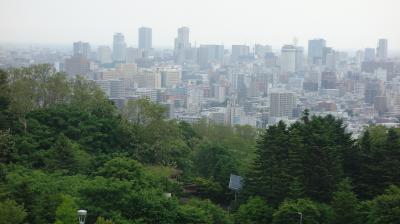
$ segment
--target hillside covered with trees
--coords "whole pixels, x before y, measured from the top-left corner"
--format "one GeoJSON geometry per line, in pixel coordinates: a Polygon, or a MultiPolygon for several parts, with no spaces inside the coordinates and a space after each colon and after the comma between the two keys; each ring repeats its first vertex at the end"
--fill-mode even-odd
{"type": "Polygon", "coordinates": [[[331,116],[322,117],[310,116],[306,110],[302,119],[290,125],[281,122],[264,130],[258,130],[248,126],[227,127],[202,121],[195,124],[165,119],[163,107],[146,99],[128,101],[123,110],[118,110],[95,84],[80,77],[70,80],[62,73],[57,73],[50,65],[39,65],[30,67],[0,71],[0,223],[64,224],[77,223],[76,210],[88,209],[87,223],[107,224],[159,223],[216,224],[232,223],[243,224],[259,223],[282,224],[299,223],[300,217],[305,224],[399,224],[400,207],[400,128],[369,127],[359,139],[352,139],[341,121],[331,116]],[[244,177],[244,186],[235,202],[234,194],[228,187],[230,173],[244,177]]]}

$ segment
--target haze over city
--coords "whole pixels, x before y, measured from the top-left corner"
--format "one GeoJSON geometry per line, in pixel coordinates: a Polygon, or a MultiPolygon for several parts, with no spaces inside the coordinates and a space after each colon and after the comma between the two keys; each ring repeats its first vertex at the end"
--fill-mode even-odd
{"type": "Polygon", "coordinates": [[[304,0],[298,1],[286,0],[274,1],[250,0],[244,1],[216,0],[192,0],[188,1],[174,0],[163,1],[159,0],[138,1],[134,0],[87,0],[83,1],[75,0],[0,0],[0,43],[33,44],[52,44],[67,45],[73,41],[80,40],[89,42],[93,45],[112,44],[112,35],[116,32],[124,33],[128,46],[137,46],[137,29],[142,26],[153,27],[153,47],[172,47],[177,27],[186,26],[191,28],[191,43],[206,44],[214,43],[228,46],[232,44],[243,44],[252,45],[256,43],[267,43],[279,49],[281,45],[291,42],[297,36],[299,45],[306,46],[308,39],[320,37],[329,41],[330,46],[343,50],[355,50],[376,45],[376,40],[380,38],[390,39],[390,50],[400,49],[400,15],[397,11],[400,7],[400,2],[396,0],[304,0]]]}
{"type": "Polygon", "coordinates": [[[218,224],[399,224],[400,198],[400,0],[46,0],[0,0],[0,224],[218,224]]]}

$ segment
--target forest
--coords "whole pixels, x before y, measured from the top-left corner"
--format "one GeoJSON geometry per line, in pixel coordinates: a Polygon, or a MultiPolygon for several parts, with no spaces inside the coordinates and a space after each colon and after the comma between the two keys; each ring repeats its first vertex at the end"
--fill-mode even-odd
{"type": "Polygon", "coordinates": [[[209,123],[205,120],[192,124],[172,119],[166,119],[164,107],[147,99],[129,100],[123,109],[118,109],[94,83],[81,77],[70,79],[63,73],[56,72],[52,66],[44,64],[6,70],[0,70],[0,224],[54,224],[67,224],[78,223],[77,209],[88,210],[86,224],[140,224],[144,223],[227,224],[296,224],[400,224],[400,128],[386,128],[382,126],[371,126],[356,140],[347,132],[343,121],[332,116],[313,116],[305,109],[301,120],[289,125],[282,122],[262,130],[247,126],[226,126],[209,123]],[[230,174],[243,176],[243,187],[237,194],[228,188],[230,174]]]}

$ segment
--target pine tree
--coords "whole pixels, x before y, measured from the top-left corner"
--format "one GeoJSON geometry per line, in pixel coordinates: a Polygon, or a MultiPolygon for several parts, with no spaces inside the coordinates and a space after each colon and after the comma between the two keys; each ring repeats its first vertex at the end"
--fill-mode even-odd
{"type": "Polygon", "coordinates": [[[254,162],[247,180],[245,181],[247,190],[251,195],[257,195],[261,196],[272,204],[278,205],[286,196],[289,189],[291,177],[288,171],[288,153],[290,144],[289,140],[287,127],[283,122],[279,122],[276,126],[271,126],[266,130],[258,144],[257,157],[254,162]]]}
{"type": "Polygon", "coordinates": [[[332,208],[334,212],[333,224],[344,224],[342,223],[351,224],[356,224],[360,223],[360,219],[359,202],[356,195],[352,190],[351,184],[349,179],[345,179],[338,184],[338,189],[333,195],[333,199],[331,203],[332,208]]]}

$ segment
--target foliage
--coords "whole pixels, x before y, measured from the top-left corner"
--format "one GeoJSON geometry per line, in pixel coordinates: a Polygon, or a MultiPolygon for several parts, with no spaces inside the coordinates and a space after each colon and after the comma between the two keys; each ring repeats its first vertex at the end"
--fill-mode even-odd
{"type": "Polygon", "coordinates": [[[72,197],[68,195],[62,195],[61,198],[61,204],[57,207],[56,212],[56,224],[64,224],[75,223],[77,220],[77,214],[78,207],[72,197]]]}
{"type": "Polygon", "coordinates": [[[104,218],[100,216],[97,218],[97,219],[95,224],[112,224],[114,223],[110,220],[104,218]]]}
{"type": "Polygon", "coordinates": [[[377,197],[371,202],[370,207],[370,212],[368,216],[368,224],[392,224],[399,223],[400,211],[400,188],[395,186],[390,186],[383,195],[377,197]]]}
{"type": "Polygon", "coordinates": [[[205,212],[205,213],[210,219],[212,221],[208,223],[221,224],[228,224],[232,223],[232,222],[231,218],[227,215],[225,211],[224,211],[218,206],[214,204],[209,200],[204,200],[192,199],[187,203],[187,207],[188,206],[194,207],[205,212]]]}
{"type": "Polygon", "coordinates": [[[326,215],[326,210],[324,207],[317,204],[307,199],[299,199],[294,201],[286,201],[281,204],[278,209],[273,216],[273,224],[299,223],[299,220],[302,219],[304,223],[314,224],[318,224],[329,223],[329,216],[326,215]]]}
{"type": "Polygon", "coordinates": [[[274,211],[264,200],[259,197],[252,197],[244,204],[241,205],[235,215],[235,223],[240,224],[264,223],[271,223],[274,211]]]}
{"type": "Polygon", "coordinates": [[[233,157],[229,153],[227,149],[215,143],[203,142],[199,146],[194,155],[194,173],[203,178],[197,178],[195,182],[199,185],[199,194],[206,198],[210,198],[216,201],[223,202],[225,197],[230,193],[230,191],[227,186],[228,186],[230,174],[236,174],[238,171],[236,163],[233,157]]]}
{"type": "Polygon", "coordinates": [[[355,190],[361,199],[371,199],[376,196],[384,193],[385,189],[392,185],[400,185],[400,172],[398,168],[400,165],[400,135],[397,129],[387,129],[381,126],[377,126],[375,127],[370,127],[364,134],[358,142],[358,150],[350,159],[352,160],[348,162],[354,164],[348,172],[350,177],[354,180],[355,190]]]}
{"type": "Polygon", "coordinates": [[[339,224],[344,223],[355,224],[360,223],[360,213],[359,209],[360,205],[356,195],[352,191],[351,182],[347,179],[346,179],[339,183],[338,189],[333,195],[333,199],[331,204],[334,214],[333,220],[333,224],[339,224]]]}
{"type": "Polygon", "coordinates": [[[24,220],[27,214],[24,209],[23,206],[17,204],[15,201],[11,200],[7,200],[0,202],[0,224],[11,224],[9,223],[18,224],[23,223],[24,220]]]}
{"type": "Polygon", "coordinates": [[[260,138],[256,153],[257,157],[254,161],[245,181],[246,185],[246,190],[248,194],[261,196],[274,205],[277,205],[287,197],[296,198],[303,196],[322,202],[328,202],[331,198],[337,184],[344,175],[343,164],[344,151],[352,150],[353,144],[349,134],[345,133],[345,128],[341,120],[337,120],[331,116],[321,117],[314,116],[310,118],[306,114],[302,120],[288,126],[282,122],[268,128],[260,138]]]}
{"type": "Polygon", "coordinates": [[[8,164],[12,162],[16,160],[17,154],[15,146],[14,138],[13,137],[10,133],[10,131],[4,131],[0,130],[0,163],[7,164],[8,164]]]}

